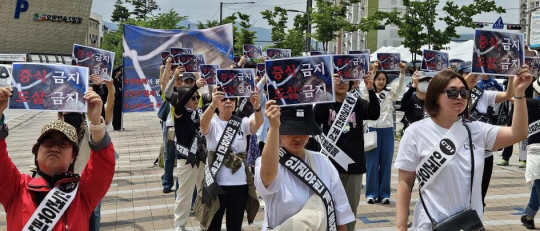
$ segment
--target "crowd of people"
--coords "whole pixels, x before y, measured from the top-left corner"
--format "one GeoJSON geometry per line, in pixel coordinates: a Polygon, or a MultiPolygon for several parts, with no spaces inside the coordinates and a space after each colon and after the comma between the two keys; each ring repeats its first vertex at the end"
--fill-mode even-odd
{"type": "MultiPolygon", "coordinates": [[[[257,86],[248,98],[230,98],[218,87],[207,86],[205,80],[185,71],[182,66],[172,70],[170,57],[160,69],[161,95],[163,102],[158,114],[163,132],[163,152],[164,172],[161,180],[163,193],[176,192],[174,215],[175,230],[185,230],[190,214],[197,217],[203,230],[221,230],[224,215],[226,230],[241,230],[245,215],[250,225],[264,203],[264,218],[262,230],[354,230],[359,202],[364,198],[368,204],[391,204],[391,175],[395,139],[395,106],[405,86],[406,65],[401,62],[398,80],[391,84],[387,72],[379,71],[377,62],[372,64],[362,81],[343,81],[337,73],[333,78],[335,102],[321,104],[281,107],[266,95],[266,77],[256,79],[257,86]],[[329,137],[337,134],[337,142],[330,144],[353,161],[347,166],[325,155],[329,137]],[[365,148],[364,135],[374,131],[376,147],[365,148]],[[345,124],[342,130],[335,131],[336,122],[345,124]],[[174,168],[179,187],[174,187],[174,168]],[[362,186],[364,173],[366,185],[362,186]]],[[[455,68],[439,72],[414,71],[412,83],[403,95],[400,107],[404,114],[404,132],[399,144],[394,166],[398,171],[396,206],[396,230],[433,230],[477,230],[483,227],[484,200],[488,191],[494,162],[493,152],[504,148],[512,151],[512,145],[528,138],[526,179],[533,188],[526,212],[521,221],[528,228],[534,228],[534,218],[540,206],[540,132],[530,132],[529,125],[540,121],[540,98],[533,99],[527,92],[531,88],[540,96],[540,82],[533,77],[526,65],[502,87],[492,78],[471,73],[471,63],[463,62],[455,68]],[[409,222],[409,206],[416,181],[420,200],[414,209],[413,220],[409,222]]],[[[115,161],[118,157],[107,131],[120,129],[117,108],[122,89],[114,86],[120,78],[117,73],[114,81],[105,81],[105,88],[97,75],[90,76],[93,85],[83,97],[88,103],[88,113],[58,113],[58,120],[45,124],[32,150],[30,175],[21,173],[8,157],[6,140],[8,128],[3,115],[0,123],[0,174],[6,178],[1,183],[0,202],[6,210],[8,230],[99,230],[100,216],[100,202],[107,192],[114,174],[115,161]]],[[[1,87],[0,92],[0,113],[4,112],[12,92],[11,87],[1,87]]],[[[256,64],[244,56],[233,68],[256,68],[256,64]]],[[[498,164],[509,164],[507,154],[498,164]]]]}

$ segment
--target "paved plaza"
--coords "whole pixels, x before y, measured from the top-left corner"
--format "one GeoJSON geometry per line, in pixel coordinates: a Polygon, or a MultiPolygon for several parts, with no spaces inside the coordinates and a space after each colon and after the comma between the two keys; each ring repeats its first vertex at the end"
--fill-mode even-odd
{"type": "MultiPolygon", "coordinates": [[[[162,142],[162,132],[155,112],[150,113],[132,113],[124,114],[124,131],[114,131],[110,132],[115,148],[121,158],[117,161],[115,174],[111,187],[102,202],[101,215],[101,230],[173,230],[174,193],[164,194],[160,185],[160,177],[163,173],[163,169],[151,166],[157,156],[162,142]]],[[[483,221],[488,230],[525,230],[519,220],[529,199],[530,192],[525,183],[524,176],[524,170],[517,167],[518,159],[516,154],[510,159],[510,166],[504,167],[495,166],[486,202],[487,206],[483,221]]],[[[55,119],[58,114],[51,112],[21,111],[9,111],[5,112],[7,122],[10,128],[10,134],[7,139],[9,155],[22,173],[28,173],[28,167],[32,159],[31,148],[36,141],[42,126],[46,123],[55,119]]],[[[397,169],[393,169],[392,174],[392,196],[390,205],[377,204],[373,205],[367,204],[363,194],[358,210],[356,230],[395,230],[395,202],[397,179],[397,169]]],[[[244,223],[243,230],[260,230],[263,217],[263,208],[257,215],[255,223],[251,225],[244,223]]],[[[199,230],[197,217],[192,216],[189,221],[187,230],[199,230]]],[[[0,213],[0,230],[6,230],[6,216],[2,209],[0,213]]],[[[418,197],[418,191],[415,186],[411,207],[413,209],[418,197]]],[[[501,152],[495,152],[495,162],[499,161],[501,152]]],[[[513,152],[517,152],[518,148],[516,144],[513,152]]],[[[399,142],[396,142],[396,153],[399,142]]]]}

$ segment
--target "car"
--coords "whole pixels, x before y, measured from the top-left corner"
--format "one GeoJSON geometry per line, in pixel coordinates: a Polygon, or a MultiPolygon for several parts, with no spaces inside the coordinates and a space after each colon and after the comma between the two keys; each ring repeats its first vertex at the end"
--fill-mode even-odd
{"type": "Polygon", "coordinates": [[[8,64],[0,64],[0,86],[2,86],[11,85],[12,71],[12,66],[8,64]]]}

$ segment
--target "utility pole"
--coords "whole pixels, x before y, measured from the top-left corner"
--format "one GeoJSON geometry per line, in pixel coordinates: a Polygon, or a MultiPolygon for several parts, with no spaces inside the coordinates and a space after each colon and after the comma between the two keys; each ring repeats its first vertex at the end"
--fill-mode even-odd
{"type": "Polygon", "coordinates": [[[305,50],[306,52],[310,52],[311,50],[311,19],[310,17],[312,5],[312,0],[307,0],[306,12],[307,18],[306,38],[305,45],[305,50]]]}

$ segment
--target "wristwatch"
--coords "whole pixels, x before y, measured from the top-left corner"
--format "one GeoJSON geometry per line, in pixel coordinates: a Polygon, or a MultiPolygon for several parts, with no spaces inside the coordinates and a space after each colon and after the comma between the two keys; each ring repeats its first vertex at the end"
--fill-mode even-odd
{"type": "Polygon", "coordinates": [[[103,117],[99,117],[101,118],[101,123],[97,125],[94,125],[90,122],[88,126],[90,130],[91,131],[95,131],[103,129],[106,125],[105,126],[105,121],[103,117]]]}

